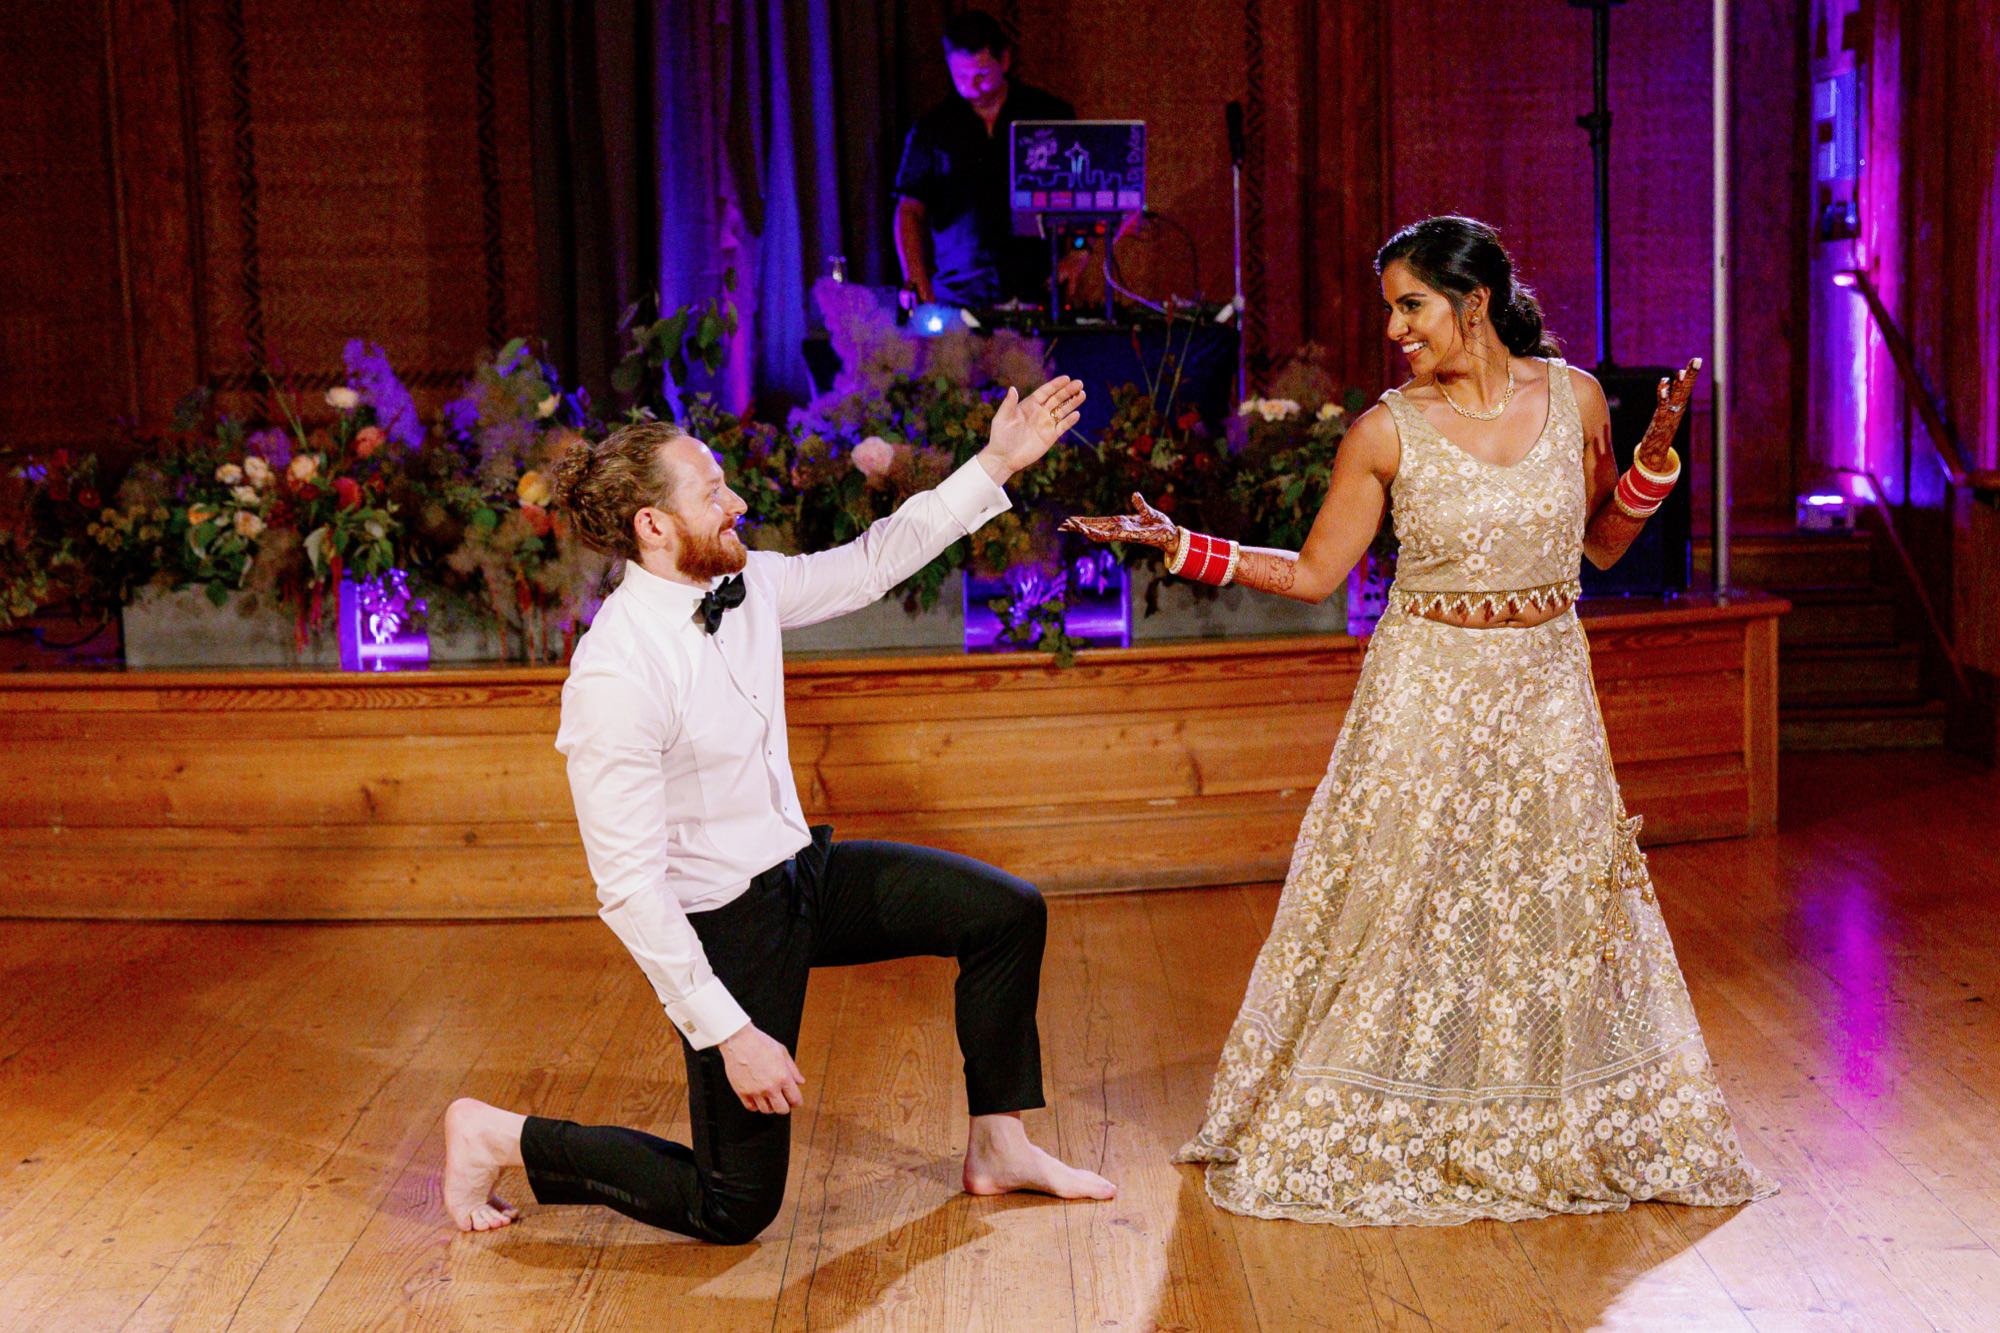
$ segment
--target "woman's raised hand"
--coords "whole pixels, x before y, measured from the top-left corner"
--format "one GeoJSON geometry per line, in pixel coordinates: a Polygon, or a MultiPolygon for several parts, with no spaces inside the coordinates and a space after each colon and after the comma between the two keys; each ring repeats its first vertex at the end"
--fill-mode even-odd
{"type": "Polygon", "coordinates": [[[1655,475],[1663,475],[1673,470],[1673,460],[1670,454],[1671,445],[1695,388],[1702,362],[1698,356],[1690,360],[1685,368],[1670,379],[1663,377],[1658,384],[1656,410],[1637,451],[1637,461],[1655,475]]]}
{"type": "Polygon", "coordinates": [[[1063,522],[1058,530],[1074,533],[1099,543],[1120,542],[1149,546],[1171,551],[1178,537],[1178,530],[1168,517],[1150,505],[1140,493],[1135,492],[1131,497],[1132,514],[1111,516],[1072,516],[1063,522]]]}

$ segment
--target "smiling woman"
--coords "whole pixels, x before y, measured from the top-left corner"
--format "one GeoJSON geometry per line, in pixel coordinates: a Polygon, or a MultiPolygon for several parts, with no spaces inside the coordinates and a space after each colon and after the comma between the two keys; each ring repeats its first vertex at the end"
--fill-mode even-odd
{"type": "Polygon", "coordinates": [[[1580,559],[1616,560],[1679,470],[1665,446],[1693,384],[1693,365],[1662,397],[1634,479],[1618,483],[1609,450],[1607,410],[1593,380],[1555,357],[1537,306],[1490,226],[1444,216],[1399,231],[1378,254],[1388,336],[1409,358],[1414,377],[1358,419],[1337,454],[1327,499],[1300,552],[1252,548],[1179,529],[1135,495],[1135,517],[1071,519],[1071,530],[1096,539],[1147,542],[1172,552],[1171,573],[1316,601],[1348,573],[1390,506],[1401,553],[1389,607],[1371,640],[1352,704],[1299,832],[1283,895],[1213,1082],[1206,1121],[1178,1159],[1205,1164],[1210,1199],[1243,1215],[1354,1225],[1435,1225],[1620,1210],[1641,1199],[1723,1206],[1761,1197],[1775,1188],[1741,1154],[1618,783],[1576,602],[1580,559]]]}

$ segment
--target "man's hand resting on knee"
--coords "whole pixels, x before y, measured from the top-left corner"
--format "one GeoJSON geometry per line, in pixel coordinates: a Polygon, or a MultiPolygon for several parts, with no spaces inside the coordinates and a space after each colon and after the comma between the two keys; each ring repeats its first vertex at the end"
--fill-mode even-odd
{"type": "Polygon", "coordinates": [[[747,1109],[766,1113],[785,1114],[802,1103],[803,1076],[784,1045],[759,1030],[753,1022],[719,1043],[730,1085],[747,1109]]]}

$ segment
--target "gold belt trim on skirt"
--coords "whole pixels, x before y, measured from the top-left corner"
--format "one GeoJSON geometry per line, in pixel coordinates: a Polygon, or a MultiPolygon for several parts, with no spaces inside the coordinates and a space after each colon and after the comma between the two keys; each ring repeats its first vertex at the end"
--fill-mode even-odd
{"type": "Polygon", "coordinates": [[[1544,609],[1563,606],[1578,599],[1581,591],[1579,579],[1573,579],[1524,589],[1479,591],[1467,590],[1454,591],[1409,589],[1397,584],[1389,589],[1388,600],[1391,606],[1410,614],[1425,615],[1439,610],[1460,615],[1478,613],[1491,616],[1510,610],[1544,609]]]}

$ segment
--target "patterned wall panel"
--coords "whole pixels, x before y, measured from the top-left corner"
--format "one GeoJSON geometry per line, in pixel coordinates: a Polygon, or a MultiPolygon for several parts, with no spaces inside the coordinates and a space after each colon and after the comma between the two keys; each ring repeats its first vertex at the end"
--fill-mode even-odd
{"type": "MultiPolygon", "coordinates": [[[[1590,13],[1558,4],[1496,7],[1476,0],[1395,0],[1390,207],[1396,224],[1436,212],[1469,212],[1498,225],[1542,299],[1572,361],[1589,366],[1597,361],[1592,168],[1588,140],[1575,118],[1592,107],[1590,13]]],[[[1673,363],[1708,351],[1710,322],[1711,103],[1709,6],[1705,0],[1647,0],[1612,12],[1610,65],[1613,352],[1625,364],[1673,363]]],[[[1799,285],[1805,240],[1798,126],[1803,92],[1797,0],[1745,0],[1733,14],[1735,264],[1732,420],[1735,498],[1745,505],[1778,505],[1788,496],[1792,452],[1800,421],[1795,368],[1804,353],[1799,285]]],[[[1706,449],[1708,418],[1704,391],[1696,416],[1697,449],[1706,449]]],[[[1697,488],[1709,484],[1705,467],[1696,470],[1697,488]]]]}
{"type": "Polygon", "coordinates": [[[319,6],[295,0],[201,0],[187,8],[201,234],[202,363],[218,388],[250,389],[268,367],[301,388],[322,389],[338,376],[343,341],[361,335],[383,344],[412,386],[440,393],[456,385],[479,350],[532,327],[534,286],[525,35],[519,7],[489,0],[431,0],[319,6]]]}
{"type": "Polygon", "coordinates": [[[18,449],[86,440],[105,433],[131,406],[130,354],[124,321],[117,199],[114,186],[105,18],[101,5],[60,0],[0,4],[0,191],[0,363],[0,401],[8,405],[0,456],[18,449]]]}

